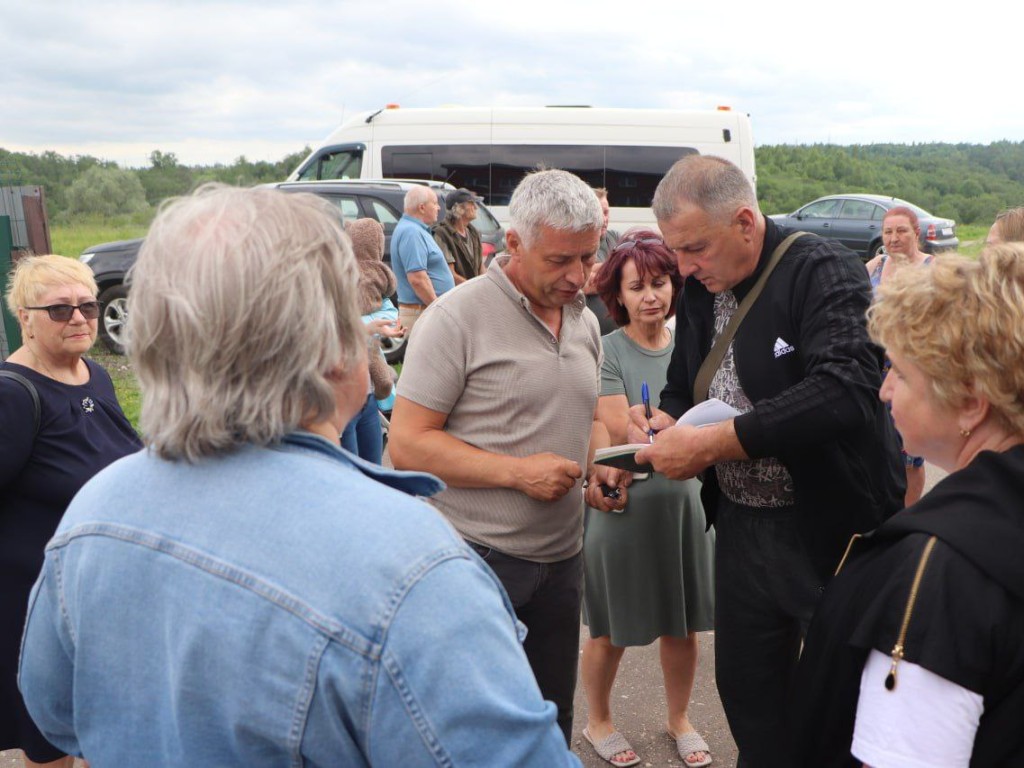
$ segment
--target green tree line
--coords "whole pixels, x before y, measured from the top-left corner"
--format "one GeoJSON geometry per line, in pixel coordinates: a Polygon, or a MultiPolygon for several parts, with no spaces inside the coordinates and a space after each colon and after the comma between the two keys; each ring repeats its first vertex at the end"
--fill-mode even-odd
{"type": "Polygon", "coordinates": [[[766,213],[790,212],[819,196],[840,193],[866,192],[903,198],[939,216],[951,218],[962,224],[989,224],[1000,210],[1024,204],[1024,143],[1003,141],[987,145],[934,143],[909,145],[893,144],[854,145],[766,146],[755,149],[759,202],[766,213]]]}
{"type": "Polygon", "coordinates": [[[38,185],[44,187],[48,217],[62,223],[78,216],[142,214],[144,218],[165,198],[186,193],[205,182],[214,181],[243,186],[283,180],[311,150],[307,146],[273,163],[264,161],[253,162],[241,155],[231,165],[189,166],[181,164],[174,153],[155,150],[149,156],[150,165],[145,168],[125,169],[112,162],[85,155],[67,157],[51,151],[35,154],[12,152],[0,148],[0,186],[38,185]]]}
{"type": "MultiPolygon", "coordinates": [[[[848,192],[867,192],[902,197],[934,213],[967,225],[989,223],[1001,209],[1024,204],[1024,142],[1003,141],[987,145],[963,144],[780,145],[759,147],[755,149],[759,200],[765,213],[788,213],[820,195],[848,192]]],[[[206,180],[245,186],[284,179],[309,152],[308,146],[275,162],[251,162],[241,155],[231,165],[184,166],[173,153],[153,150],[149,167],[130,169],[90,156],[63,156],[53,151],[37,154],[15,153],[0,149],[0,185],[39,185],[45,188],[49,216],[63,222],[78,215],[148,215],[163,198],[186,193],[206,180]]]]}

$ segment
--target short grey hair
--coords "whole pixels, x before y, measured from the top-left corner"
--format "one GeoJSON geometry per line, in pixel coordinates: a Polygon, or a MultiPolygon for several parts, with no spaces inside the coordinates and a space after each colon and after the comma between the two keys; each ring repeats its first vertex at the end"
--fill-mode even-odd
{"type": "Polygon", "coordinates": [[[128,347],[142,391],[141,426],[145,442],[163,458],[193,461],[246,444],[269,445],[302,425],[329,418],[337,406],[329,375],[346,375],[361,363],[367,341],[358,312],[358,269],[336,209],[316,195],[206,184],[191,195],[166,202],[151,226],[130,276],[128,347]]]}
{"type": "Polygon", "coordinates": [[[682,202],[695,206],[717,220],[728,218],[740,207],[749,207],[759,213],[756,195],[750,182],[739,167],[726,159],[714,156],[688,155],[675,163],[661,181],[655,192],[652,205],[653,212],[657,221],[666,221],[674,218],[682,202]]]}
{"type": "Polygon", "coordinates": [[[542,227],[579,232],[593,229],[598,231],[603,225],[602,209],[593,189],[575,175],[563,170],[552,169],[534,172],[524,177],[513,192],[509,206],[510,228],[516,231],[525,244],[531,244],[542,227]]]}
{"type": "Polygon", "coordinates": [[[409,189],[405,195],[403,204],[405,212],[410,214],[415,212],[418,207],[423,204],[437,199],[437,194],[433,189],[427,186],[417,184],[409,189]]]}

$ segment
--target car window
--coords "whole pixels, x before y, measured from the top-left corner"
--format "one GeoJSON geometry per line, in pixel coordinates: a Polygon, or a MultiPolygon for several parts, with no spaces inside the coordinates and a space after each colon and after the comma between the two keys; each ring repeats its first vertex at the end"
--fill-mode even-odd
{"type": "Polygon", "coordinates": [[[382,201],[378,199],[367,199],[370,215],[381,223],[386,235],[390,235],[399,221],[400,217],[392,208],[382,201]]]}
{"type": "Polygon", "coordinates": [[[484,234],[496,233],[500,229],[500,225],[493,215],[485,208],[481,205],[478,205],[476,215],[472,223],[479,233],[484,234]]]}
{"type": "Polygon", "coordinates": [[[341,212],[344,220],[349,221],[359,218],[359,209],[358,202],[355,197],[331,195],[324,195],[325,198],[338,208],[341,212]]]}
{"type": "Polygon", "coordinates": [[[877,220],[881,218],[881,207],[868,201],[856,200],[845,200],[837,218],[842,219],[877,220]]]}
{"type": "Polygon", "coordinates": [[[806,218],[833,218],[842,201],[840,200],[820,200],[809,204],[799,211],[799,215],[806,218]]]}

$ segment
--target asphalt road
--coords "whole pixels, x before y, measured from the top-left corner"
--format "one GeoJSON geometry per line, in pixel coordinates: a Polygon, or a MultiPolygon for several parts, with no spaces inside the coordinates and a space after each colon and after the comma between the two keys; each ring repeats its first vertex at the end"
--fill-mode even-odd
{"type": "MultiPolygon", "coordinates": [[[[643,766],[686,766],[675,749],[675,743],[665,732],[666,709],[658,647],[656,643],[649,646],[628,649],[624,655],[612,694],[612,710],[615,724],[641,758],[643,766]]],[[[700,658],[689,713],[691,722],[708,743],[714,758],[713,766],[736,766],[737,750],[728,727],[714,681],[713,631],[699,634],[700,658]]],[[[587,768],[596,768],[608,766],[582,737],[581,730],[586,724],[586,705],[583,690],[579,684],[575,699],[575,714],[572,747],[587,768]]],[[[588,636],[587,628],[583,625],[580,638],[588,636]]]]}

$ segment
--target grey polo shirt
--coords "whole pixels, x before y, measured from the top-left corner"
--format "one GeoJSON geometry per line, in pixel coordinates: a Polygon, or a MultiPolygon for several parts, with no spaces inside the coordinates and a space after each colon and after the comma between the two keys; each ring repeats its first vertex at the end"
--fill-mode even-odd
{"type": "MultiPolygon", "coordinates": [[[[531,309],[528,300],[514,287],[503,272],[507,257],[494,260],[485,274],[456,287],[431,304],[418,321],[408,348],[398,387],[398,394],[428,409],[448,414],[445,430],[458,439],[489,452],[519,457],[548,451],[577,462],[585,473],[590,433],[599,389],[601,350],[598,322],[586,307],[582,292],[564,309],[560,334],[557,339],[531,309]]],[[[540,502],[512,489],[448,488],[430,500],[466,539],[524,559],[549,563],[573,556],[581,550],[583,513],[582,487],[580,483],[556,502],[540,502]]]]}

